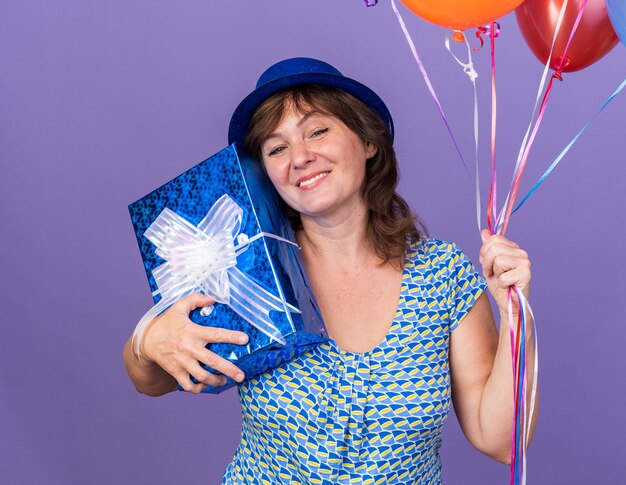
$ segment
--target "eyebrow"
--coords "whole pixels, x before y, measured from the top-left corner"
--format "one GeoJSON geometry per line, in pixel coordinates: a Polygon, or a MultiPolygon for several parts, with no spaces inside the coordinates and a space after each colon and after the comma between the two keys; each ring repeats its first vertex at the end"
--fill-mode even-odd
{"type": "MultiPolygon", "coordinates": [[[[296,126],[299,127],[307,121],[311,116],[316,115],[321,115],[325,116],[325,114],[318,110],[312,110],[314,111],[310,111],[303,115],[303,117],[297,122],[296,126]]],[[[272,138],[281,136],[280,135],[280,133],[274,132],[273,132],[266,137],[263,143],[272,138]]]]}
{"type": "Polygon", "coordinates": [[[303,116],[297,124],[296,126],[300,127],[301,125],[305,123],[307,119],[316,114],[320,114],[320,112],[318,111],[310,111],[303,116]]]}

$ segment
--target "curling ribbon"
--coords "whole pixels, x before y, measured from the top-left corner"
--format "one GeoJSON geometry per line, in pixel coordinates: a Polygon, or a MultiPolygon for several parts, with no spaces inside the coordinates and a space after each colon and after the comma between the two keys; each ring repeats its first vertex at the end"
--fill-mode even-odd
{"type": "MultiPolygon", "coordinates": [[[[539,367],[538,358],[539,353],[536,321],[530,306],[519,289],[516,289],[517,295],[520,302],[520,307],[524,309],[523,315],[524,319],[522,323],[524,326],[526,323],[526,311],[530,314],[532,325],[532,330],[534,342],[534,362],[530,403],[530,408],[528,414],[524,413],[524,422],[523,449],[526,450],[528,442],[530,438],[530,428],[535,410],[536,399],[538,379],[538,371],[539,367]]],[[[522,469],[523,485],[526,485],[526,455],[524,454],[523,458],[522,469]]],[[[527,378],[524,381],[524,396],[526,396],[526,392],[527,378]]]]}
{"type": "Polygon", "coordinates": [[[476,38],[480,41],[480,46],[472,50],[477,53],[484,45],[484,41],[481,35],[485,34],[490,37],[497,38],[500,32],[500,24],[497,22],[491,22],[493,23],[488,25],[482,26],[478,26],[475,34],[476,38]]]}
{"type": "Polygon", "coordinates": [[[481,232],[481,208],[479,164],[478,162],[479,156],[478,152],[479,148],[479,121],[478,98],[476,82],[478,75],[473,63],[472,51],[466,38],[459,30],[453,33],[458,37],[463,39],[460,41],[465,43],[468,54],[468,62],[464,63],[452,52],[450,44],[450,32],[445,36],[445,47],[459,65],[463,68],[464,72],[468,77],[473,86],[474,102],[474,115],[473,119],[474,125],[474,142],[475,150],[474,154],[475,160],[475,182],[476,204],[476,214],[478,231],[481,232]],[[460,36],[455,34],[461,34],[460,36]]]}
{"type": "MultiPolygon", "coordinates": [[[[508,299],[508,308],[511,344],[513,387],[514,418],[512,423],[510,481],[511,485],[526,485],[526,453],[535,402],[538,362],[538,350],[535,344],[535,364],[533,376],[533,391],[530,404],[530,419],[526,411],[527,382],[526,365],[526,339],[527,311],[533,313],[520,290],[514,285],[509,290],[508,299]],[[513,319],[513,294],[517,295],[519,306],[517,321],[513,319]],[[515,323],[517,323],[517,332],[515,330],[515,323]]],[[[495,56],[495,38],[499,36],[500,28],[496,22],[492,22],[489,27],[480,28],[476,34],[482,44],[482,34],[488,34],[490,38],[491,62],[492,106],[491,129],[491,147],[492,175],[490,185],[489,201],[487,219],[490,232],[494,233],[493,217],[497,214],[497,173],[496,154],[497,100],[495,56]]],[[[533,328],[535,323],[533,318],[532,322],[533,328]]]]}
{"type": "MultiPolygon", "coordinates": [[[[550,51],[542,75],[537,92],[530,121],[522,141],[518,155],[514,172],[515,174],[517,172],[522,161],[523,156],[533,124],[537,110],[538,109],[550,67],[551,60],[557,37],[559,33],[567,6],[569,0],[564,0],[564,2],[559,13],[556,24],[550,51]]],[[[508,195],[502,210],[508,205],[508,195]]],[[[496,221],[500,219],[501,214],[497,216],[496,221]]],[[[497,233],[497,228],[491,231],[497,233]]]]}
{"type": "Polygon", "coordinates": [[[480,46],[476,48],[472,49],[476,52],[480,50],[484,45],[484,39],[483,41],[482,35],[487,33],[487,28],[484,26],[478,26],[475,34],[476,38],[480,41],[480,46]]]}
{"type": "Polygon", "coordinates": [[[414,58],[417,63],[429,91],[437,107],[455,147],[460,160],[469,178],[470,174],[468,168],[457,142],[453,134],[446,115],[440,102],[436,94],[433,86],[420,58],[414,43],[408,31],[401,15],[397,8],[395,1],[391,0],[391,4],[397,19],[404,34],[406,40],[412,52],[414,58]]]}
{"type": "MultiPolygon", "coordinates": [[[[511,485],[526,484],[526,452],[535,405],[538,369],[538,352],[536,330],[534,331],[535,343],[535,357],[529,417],[526,412],[527,377],[526,372],[526,346],[525,342],[526,332],[527,312],[531,314],[533,330],[535,325],[531,309],[518,287],[512,286],[509,292],[509,308],[514,396],[514,414],[511,453],[511,485]],[[516,333],[513,317],[512,294],[517,294],[519,306],[516,333]]],[[[514,201],[516,186],[512,183],[505,205],[493,222],[491,218],[496,216],[496,174],[495,151],[496,119],[495,47],[495,39],[499,33],[499,26],[494,22],[488,28],[484,27],[477,32],[477,38],[482,42],[481,34],[488,33],[491,39],[492,95],[492,178],[490,189],[488,216],[489,227],[492,234],[497,233],[504,234],[506,224],[502,225],[501,221],[509,200],[514,201]]],[[[428,88],[437,106],[463,165],[469,176],[468,169],[431,82],[394,1],[391,0],[392,7],[428,88]]],[[[549,64],[547,64],[537,97],[530,124],[523,142],[516,168],[516,175],[521,176],[519,168],[521,159],[525,162],[537,128],[537,123],[528,147],[526,144],[544,84],[549,64]]],[[[450,50],[448,37],[446,40],[446,46],[457,62],[461,65],[473,84],[475,96],[475,144],[477,153],[478,125],[476,120],[478,112],[475,82],[477,75],[472,62],[470,49],[468,63],[463,63],[450,50]]],[[[480,226],[480,194],[477,188],[477,218],[480,226]]],[[[554,36],[556,39],[565,9],[565,4],[562,9],[554,36]]],[[[467,42],[464,36],[455,31],[454,39],[467,42]]],[[[543,115],[547,101],[545,94],[539,121],[543,115]]],[[[478,186],[478,169],[476,182],[478,186]]]]}
{"type": "Polygon", "coordinates": [[[497,116],[497,100],[496,77],[495,50],[495,40],[498,36],[500,31],[499,23],[493,22],[488,31],[490,39],[491,76],[492,83],[492,106],[491,129],[491,151],[492,173],[491,179],[487,219],[490,230],[492,229],[492,217],[496,214],[497,200],[497,176],[496,153],[496,138],[497,116]]]}
{"type": "Polygon", "coordinates": [[[519,299],[521,293],[517,287],[514,286],[509,289],[508,296],[508,309],[510,328],[513,380],[514,404],[514,418],[512,426],[512,432],[510,480],[510,485],[516,485],[520,483],[520,477],[523,484],[525,481],[525,475],[520,476],[520,465],[523,461],[525,456],[526,446],[520,439],[520,434],[526,436],[526,429],[521,430],[521,424],[522,416],[525,416],[525,403],[526,397],[524,384],[526,376],[525,356],[526,352],[525,341],[525,336],[526,322],[524,309],[522,307],[522,300],[519,299]],[[517,331],[514,330],[513,305],[512,294],[517,293],[519,305],[518,316],[516,321],[517,325],[517,331]]]}
{"type": "MultiPolygon", "coordinates": [[[[522,160],[523,154],[526,150],[526,146],[533,124],[538,107],[540,102],[549,71],[552,56],[557,37],[559,33],[567,6],[569,0],[564,0],[564,2],[559,13],[556,24],[550,51],[544,69],[537,92],[530,121],[521,144],[514,172],[517,172],[522,160]]],[[[503,208],[507,206],[508,202],[508,195],[503,208]]]]}
{"type": "MultiPolygon", "coordinates": [[[[542,100],[539,113],[526,146],[521,149],[516,168],[506,202],[498,219],[495,233],[504,234],[512,211],[520,180],[526,165],[529,153],[542,120],[550,97],[554,78],[561,80],[561,73],[566,57],[567,50],[575,34],[585,9],[588,0],[583,0],[565,48],[560,62],[547,87],[542,100]]],[[[555,30],[555,34],[547,65],[548,66],[550,62],[557,33],[567,4],[567,0],[564,1],[555,30]]],[[[523,146],[527,139],[525,136],[523,146]]]]}
{"type": "Polygon", "coordinates": [[[538,370],[538,341],[535,320],[532,310],[520,289],[514,286],[510,288],[508,297],[509,307],[508,311],[509,315],[512,361],[515,418],[513,424],[511,454],[511,476],[510,481],[511,485],[526,485],[526,452],[530,435],[530,424],[533,418],[536,402],[538,370]],[[529,405],[529,413],[526,412],[527,390],[528,377],[526,373],[526,337],[527,313],[530,314],[534,344],[534,361],[531,391],[529,405]],[[513,304],[512,296],[515,292],[519,305],[519,309],[517,321],[517,331],[514,330],[513,304]]]}
{"type": "MultiPolygon", "coordinates": [[[[156,246],[155,254],[166,261],[152,271],[158,289],[153,294],[163,297],[139,320],[134,332],[136,351],[139,356],[141,338],[146,327],[151,321],[178,300],[194,292],[200,292],[228,306],[246,321],[277,342],[286,343],[282,335],[269,318],[271,310],[300,313],[298,309],[264,289],[236,267],[237,257],[248,249],[251,242],[261,237],[271,237],[295,246],[293,242],[275,235],[261,232],[251,238],[240,232],[243,210],[226,193],[217,200],[197,227],[170,209],[165,208],[143,235],[156,246]]],[[[203,308],[203,316],[208,312],[203,308]]]]}
{"type": "MultiPolygon", "coordinates": [[[[526,485],[526,454],[532,421],[535,409],[538,374],[538,346],[535,320],[530,307],[519,289],[514,286],[509,289],[509,322],[510,326],[514,400],[514,419],[512,425],[510,485],[526,485]],[[535,355],[530,402],[530,412],[526,412],[527,389],[526,358],[526,339],[527,311],[531,316],[535,355]],[[512,296],[514,292],[517,296],[519,306],[517,324],[517,332],[514,331],[513,307],[512,296]]],[[[551,79],[542,99],[541,95],[545,84],[554,46],[562,21],[567,4],[566,0],[560,12],[555,30],[550,54],[543,73],[530,122],[520,149],[511,185],[502,210],[492,222],[492,214],[496,216],[496,195],[495,132],[495,50],[494,37],[491,38],[492,84],[492,182],[490,189],[488,215],[488,223],[491,232],[504,235],[521,176],[532,144],[546,108],[554,77],[559,78],[559,70],[551,79]],[[533,127],[533,122],[540,98],[542,100],[538,116],[533,127]]],[[[575,28],[570,37],[571,42],[575,28]]]]}
{"type": "Polygon", "coordinates": [[[626,78],[604,103],[601,107],[576,135],[551,164],[547,170],[539,179],[524,197],[514,210],[512,213],[517,212],[528,199],[545,180],[560,162],[565,155],[578,140],[580,137],[587,129],[595,119],[626,86],[626,78]]]}

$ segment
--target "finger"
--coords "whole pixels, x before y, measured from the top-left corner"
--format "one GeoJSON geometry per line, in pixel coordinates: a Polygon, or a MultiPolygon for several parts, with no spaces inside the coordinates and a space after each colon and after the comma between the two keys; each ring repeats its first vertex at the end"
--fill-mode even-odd
{"type": "Polygon", "coordinates": [[[489,278],[493,276],[494,272],[494,260],[496,256],[496,252],[492,250],[482,250],[481,248],[480,261],[483,269],[483,273],[485,277],[489,278]]]}
{"type": "Polygon", "coordinates": [[[194,357],[208,367],[215,370],[228,377],[238,382],[242,382],[246,376],[242,370],[226,359],[204,348],[199,352],[194,357]]]}
{"type": "Polygon", "coordinates": [[[519,245],[513,241],[501,235],[492,235],[490,239],[490,243],[495,244],[500,244],[509,246],[517,248],[519,245]]]}
{"type": "Polygon", "coordinates": [[[483,269],[483,273],[484,277],[488,279],[492,277],[494,273],[493,272],[493,267],[481,261],[483,269]]]}
{"type": "Polygon", "coordinates": [[[496,258],[506,257],[524,259],[528,260],[528,256],[526,252],[515,245],[506,243],[498,244],[493,244],[486,242],[481,249],[480,257],[480,261],[483,267],[486,276],[491,276],[495,271],[493,268],[496,258]]]}
{"type": "Polygon", "coordinates": [[[514,269],[506,272],[505,272],[498,276],[497,281],[498,286],[505,289],[514,286],[523,291],[527,288],[530,282],[529,273],[526,268],[518,267],[514,269]]]}
{"type": "Polygon", "coordinates": [[[499,254],[493,260],[492,270],[496,277],[498,277],[506,272],[520,268],[529,272],[530,274],[530,263],[529,259],[519,252],[522,250],[517,250],[515,253],[499,254]]]}
{"type": "Polygon", "coordinates": [[[182,388],[187,392],[195,394],[198,394],[208,386],[203,383],[194,383],[191,379],[190,375],[182,371],[179,375],[175,376],[177,381],[181,388],[182,388]]]}
{"type": "Polygon", "coordinates": [[[226,378],[222,375],[217,375],[203,368],[197,361],[192,361],[188,367],[189,368],[189,372],[195,379],[201,383],[212,386],[216,387],[223,386],[226,382],[226,378]]]}
{"type": "Polygon", "coordinates": [[[247,334],[243,332],[226,329],[218,327],[208,327],[197,325],[194,330],[195,335],[206,343],[230,343],[240,345],[246,344],[248,342],[249,338],[247,334]]]}
{"type": "MultiPolygon", "coordinates": [[[[480,249],[481,256],[488,251],[490,251],[492,247],[496,247],[519,248],[518,244],[503,236],[493,234],[486,238],[483,238],[483,244],[480,249]]],[[[481,237],[489,233],[489,232],[485,230],[481,233],[481,237]]]]}
{"type": "Polygon", "coordinates": [[[179,300],[171,307],[179,312],[183,313],[187,315],[193,310],[197,308],[209,306],[214,304],[215,300],[203,294],[195,292],[179,300]]]}

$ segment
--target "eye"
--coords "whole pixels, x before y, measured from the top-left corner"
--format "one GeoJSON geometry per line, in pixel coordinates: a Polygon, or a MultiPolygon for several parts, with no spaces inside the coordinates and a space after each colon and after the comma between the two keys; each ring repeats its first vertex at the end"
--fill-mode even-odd
{"type": "Polygon", "coordinates": [[[274,156],[283,153],[286,148],[285,146],[277,146],[269,151],[268,156],[274,156]]]}
{"type": "Polygon", "coordinates": [[[320,129],[316,129],[311,135],[311,137],[316,138],[314,137],[319,137],[328,132],[329,130],[329,128],[324,128],[320,129]]]}

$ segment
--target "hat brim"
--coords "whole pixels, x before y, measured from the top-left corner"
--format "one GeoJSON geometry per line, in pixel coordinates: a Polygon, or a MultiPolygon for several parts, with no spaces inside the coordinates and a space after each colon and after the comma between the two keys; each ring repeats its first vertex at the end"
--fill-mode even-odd
{"type": "Polygon", "coordinates": [[[244,99],[235,110],[231,119],[228,136],[229,144],[236,143],[243,143],[247,134],[251,118],[258,107],[266,100],[274,94],[285,89],[296,86],[313,84],[338,88],[344,90],[358,99],[374,110],[380,117],[387,127],[392,138],[394,134],[393,120],[385,104],[377,94],[366,86],[352,79],[343,76],[326,73],[298,73],[271,81],[259,87],[244,99]]]}

